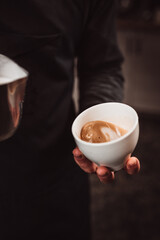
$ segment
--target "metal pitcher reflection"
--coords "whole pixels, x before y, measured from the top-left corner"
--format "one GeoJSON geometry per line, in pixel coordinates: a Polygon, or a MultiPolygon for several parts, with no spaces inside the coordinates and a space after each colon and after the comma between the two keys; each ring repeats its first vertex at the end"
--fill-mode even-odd
{"type": "Polygon", "coordinates": [[[27,81],[28,73],[14,62],[8,58],[3,55],[0,55],[0,141],[4,140],[12,136],[15,132],[20,122],[20,121],[22,114],[22,108],[24,99],[26,83],[27,81]]]}

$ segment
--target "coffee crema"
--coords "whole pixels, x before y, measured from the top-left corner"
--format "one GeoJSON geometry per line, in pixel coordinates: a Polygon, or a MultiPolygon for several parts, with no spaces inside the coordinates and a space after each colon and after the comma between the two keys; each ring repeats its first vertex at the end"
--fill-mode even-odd
{"type": "Polygon", "coordinates": [[[87,123],[82,127],[80,135],[80,138],[84,141],[92,143],[102,143],[111,141],[121,137],[122,136],[127,133],[127,130],[124,129],[114,124],[108,122],[102,121],[92,121],[87,123]]]}

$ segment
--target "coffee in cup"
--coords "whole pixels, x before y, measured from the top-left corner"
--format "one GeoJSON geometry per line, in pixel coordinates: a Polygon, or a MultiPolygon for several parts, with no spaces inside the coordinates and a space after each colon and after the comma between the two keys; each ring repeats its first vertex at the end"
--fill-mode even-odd
{"type": "Polygon", "coordinates": [[[127,130],[124,129],[112,123],[103,121],[91,121],[87,123],[82,127],[80,135],[80,138],[84,141],[92,143],[102,143],[111,141],[121,137],[122,136],[127,133],[127,130]]]}

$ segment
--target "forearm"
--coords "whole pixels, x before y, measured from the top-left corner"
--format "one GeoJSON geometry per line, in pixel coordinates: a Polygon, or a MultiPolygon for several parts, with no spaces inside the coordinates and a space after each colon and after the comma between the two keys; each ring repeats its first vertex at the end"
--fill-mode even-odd
{"type": "Polygon", "coordinates": [[[80,111],[81,111],[88,107],[99,103],[111,101],[122,101],[123,97],[123,78],[121,70],[121,65],[123,61],[123,58],[120,51],[118,46],[117,39],[115,23],[115,1],[111,0],[107,1],[101,0],[99,1],[95,1],[95,7],[91,17],[89,19],[84,31],[80,46],[80,49],[78,57],[78,75],[79,79],[80,99],[80,111]]]}
{"type": "Polygon", "coordinates": [[[79,101],[80,107],[80,111],[82,111],[87,108],[96,104],[102,103],[104,102],[117,101],[121,102],[123,99],[123,89],[124,81],[123,76],[121,70],[117,68],[113,68],[112,70],[108,70],[107,72],[97,74],[97,75],[92,76],[86,75],[80,77],[83,78],[83,82],[85,82],[85,84],[80,84],[80,96],[79,101]]]}

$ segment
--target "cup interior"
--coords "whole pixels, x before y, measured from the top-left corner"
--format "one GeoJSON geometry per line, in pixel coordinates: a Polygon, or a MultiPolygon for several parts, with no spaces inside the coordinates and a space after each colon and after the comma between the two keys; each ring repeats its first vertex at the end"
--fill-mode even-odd
{"type": "Polygon", "coordinates": [[[128,131],[128,133],[134,130],[138,122],[138,117],[136,111],[131,107],[122,103],[113,102],[109,103],[104,103],[96,105],[90,108],[89,108],[77,116],[72,126],[72,132],[74,136],[80,138],[80,133],[82,128],[87,122],[94,121],[99,121],[97,120],[106,121],[112,123],[128,131]]]}

